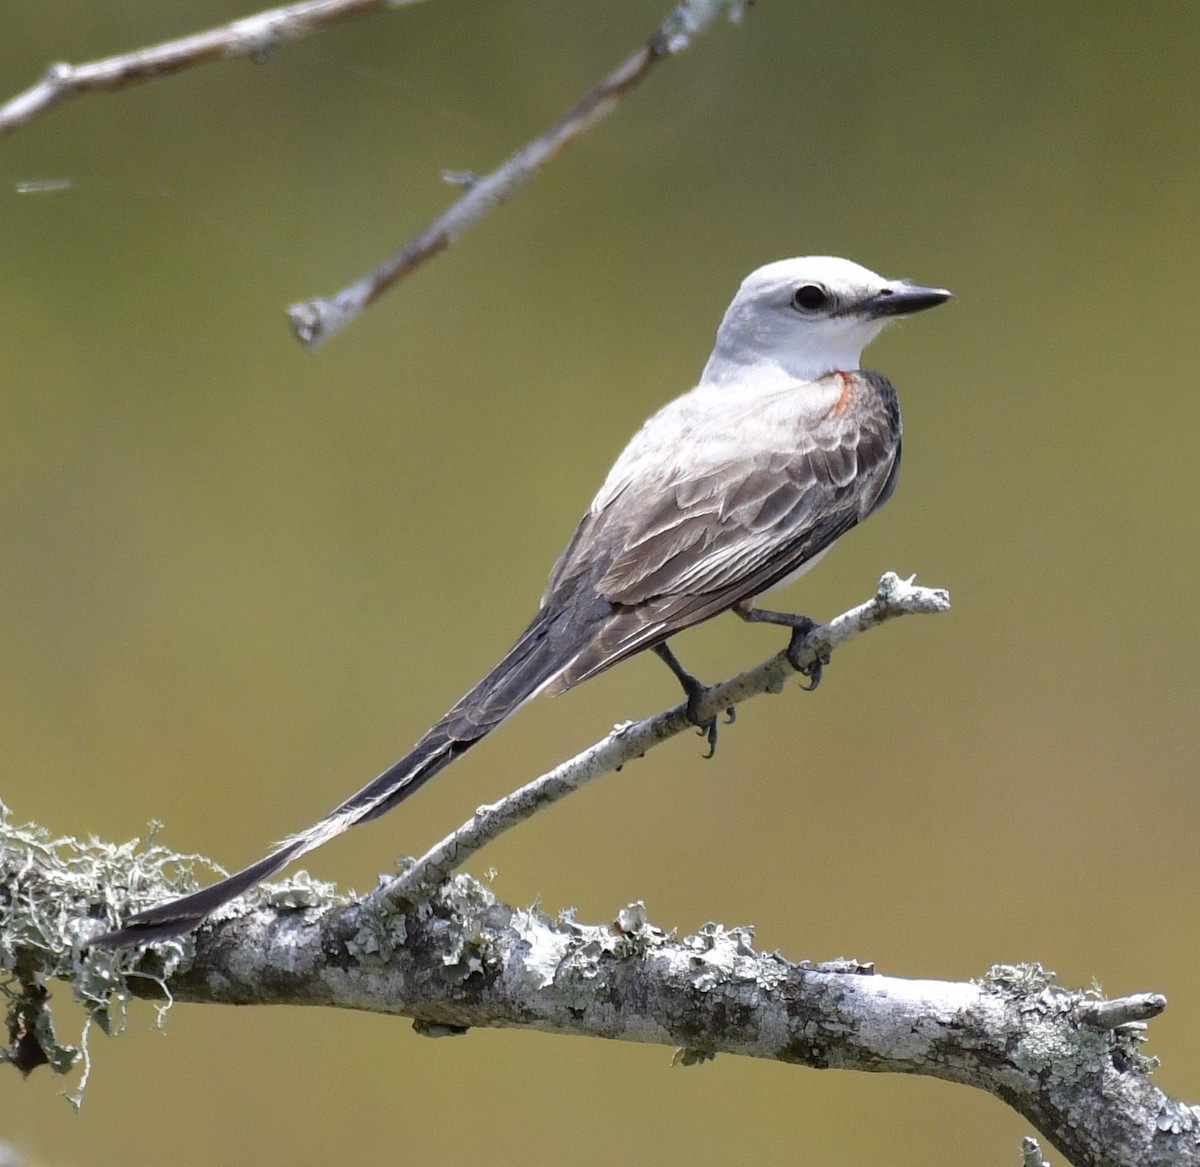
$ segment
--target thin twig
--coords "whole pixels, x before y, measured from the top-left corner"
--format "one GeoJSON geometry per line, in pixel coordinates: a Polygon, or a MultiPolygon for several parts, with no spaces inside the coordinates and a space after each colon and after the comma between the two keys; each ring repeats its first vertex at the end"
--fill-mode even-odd
{"type": "MultiPolygon", "coordinates": [[[[686,715],[686,703],[638,722],[618,726],[604,739],[493,804],[480,807],[470,819],[427,852],[413,866],[371,894],[394,902],[417,902],[490,841],[544,807],[567,796],[600,775],[619,769],[657,744],[692,727],[686,715]]],[[[903,614],[944,612],[950,608],[949,594],[944,590],[922,587],[889,572],[881,578],[874,597],[811,631],[803,643],[798,662],[808,666],[872,627],[903,614]]],[[[712,689],[699,712],[702,717],[717,714],[761,693],[780,691],[794,669],[784,651],[712,689]]]]}
{"type": "Polygon", "coordinates": [[[63,62],[51,65],[42,81],[0,106],[0,139],[70,97],[90,91],[109,91],[176,72],[208,61],[243,56],[263,58],[289,40],[296,40],[326,25],[383,10],[416,4],[420,0],[306,0],[237,19],[227,24],[153,46],[75,66],[63,62]]]}
{"type": "Polygon", "coordinates": [[[686,0],[676,7],[650,39],[558,121],[486,177],[448,173],[447,181],[466,187],[466,193],[454,205],[381,265],[334,295],[293,304],[286,310],[295,335],[312,350],[364,312],[379,296],[423,262],[447,248],[471,226],[523,186],[562,149],[609,114],[624,95],[640,82],[661,59],[678,53],[722,11],[736,23],[750,0],[686,0]]]}

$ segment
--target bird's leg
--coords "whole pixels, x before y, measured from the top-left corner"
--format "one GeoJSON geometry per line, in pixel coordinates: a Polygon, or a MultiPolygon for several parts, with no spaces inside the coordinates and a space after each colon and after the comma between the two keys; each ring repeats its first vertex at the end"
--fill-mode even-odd
{"type": "MultiPolygon", "coordinates": [[[[698,710],[700,705],[709,692],[709,688],[688,671],[664,642],[654,646],[654,652],[666,663],[682,686],[687,697],[686,715],[688,719],[708,741],[709,750],[705,757],[710,758],[715,754],[717,738],[717,720],[715,715],[708,718],[700,717],[698,710]]],[[[735,719],[735,711],[732,707],[727,710],[728,720],[731,724],[735,719]]]]}
{"type": "Polygon", "coordinates": [[[802,687],[809,691],[815,690],[821,681],[823,668],[830,660],[828,652],[818,653],[811,664],[803,666],[799,663],[799,653],[805,639],[818,626],[818,622],[807,616],[755,608],[749,600],[734,606],[733,611],[746,622],[760,622],[784,626],[791,629],[791,635],[786,652],[789,661],[796,670],[809,679],[809,684],[802,687]]]}

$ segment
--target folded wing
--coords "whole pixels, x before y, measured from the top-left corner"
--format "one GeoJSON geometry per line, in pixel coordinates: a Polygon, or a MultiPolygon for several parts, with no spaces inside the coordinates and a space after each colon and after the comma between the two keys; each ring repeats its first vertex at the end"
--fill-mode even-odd
{"type": "Polygon", "coordinates": [[[863,372],[838,376],[855,379],[852,407],[834,409],[815,422],[783,431],[792,447],[763,450],[762,445],[723,438],[701,447],[689,446],[684,457],[646,458],[630,476],[588,513],[553,573],[542,605],[551,607],[560,590],[577,588],[581,574],[593,574],[595,590],[615,608],[598,635],[555,680],[549,691],[562,691],[638,651],[767,590],[792,575],[884,502],[893,489],[900,456],[900,419],[893,388],[881,375],[863,372]]]}

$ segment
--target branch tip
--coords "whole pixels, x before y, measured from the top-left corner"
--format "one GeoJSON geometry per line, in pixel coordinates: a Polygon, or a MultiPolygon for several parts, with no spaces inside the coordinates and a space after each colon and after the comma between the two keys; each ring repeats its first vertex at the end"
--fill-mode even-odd
{"type": "Polygon", "coordinates": [[[367,309],[378,297],[459,238],[476,223],[524,186],[567,146],[606,117],[631,90],[644,79],[658,62],[680,52],[722,12],[738,23],[749,0],[685,0],[670,13],[651,38],[539,136],[520,148],[497,168],[483,177],[470,172],[445,171],[443,180],[464,189],[460,198],[394,254],[332,297],[307,302],[312,305],[338,304],[337,316],[327,315],[307,327],[292,326],[296,335],[311,351],[367,309]]]}
{"type": "Polygon", "coordinates": [[[1141,993],[1120,998],[1084,1002],[1078,1009],[1078,1018],[1081,1023],[1095,1029],[1110,1030],[1146,1021],[1158,1016],[1166,1009],[1167,1001],[1165,995],[1152,993],[1141,993]]]}

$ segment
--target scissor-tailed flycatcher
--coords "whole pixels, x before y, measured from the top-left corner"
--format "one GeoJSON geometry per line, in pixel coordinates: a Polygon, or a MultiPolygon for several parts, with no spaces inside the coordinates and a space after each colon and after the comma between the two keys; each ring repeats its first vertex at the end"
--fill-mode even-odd
{"type": "MultiPolygon", "coordinates": [[[[813,624],[808,618],[754,609],[754,598],[808,570],[835,540],[885,503],[895,486],[901,451],[901,420],[894,388],[881,374],[859,369],[860,352],[892,318],[933,307],[951,297],[951,292],[885,279],[843,258],[809,257],[778,261],[754,271],[742,284],[719,327],[715,346],[697,387],[653,414],[621,454],[554,569],[537,615],[506,656],[398,761],[313,826],[283,841],[267,857],[210,887],[140,913],[92,943],[110,946],[147,942],[187,932],[215,910],[299,856],[343,832],[392,809],[539,692],[559,693],[644,649],[654,649],[676,673],[694,711],[705,690],[677,661],[665,643],[673,634],[725,611],[791,627],[793,651],[813,624]]],[[[715,743],[715,721],[704,721],[691,716],[715,743]]]]}

